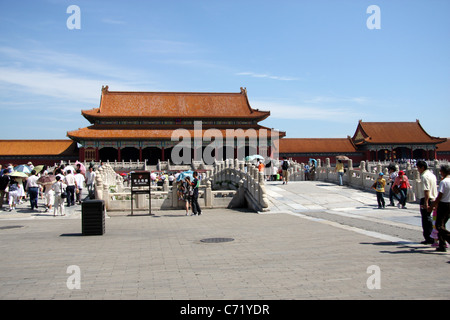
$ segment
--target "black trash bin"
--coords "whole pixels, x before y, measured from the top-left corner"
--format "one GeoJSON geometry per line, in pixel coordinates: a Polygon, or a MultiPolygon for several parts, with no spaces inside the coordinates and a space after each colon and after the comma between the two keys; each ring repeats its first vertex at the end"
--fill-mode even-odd
{"type": "Polygon", "coordinates": [[[82,235],[103,235],[105,232],[105,205],[103,200],[86,200],[82,202],[82,235]]]}

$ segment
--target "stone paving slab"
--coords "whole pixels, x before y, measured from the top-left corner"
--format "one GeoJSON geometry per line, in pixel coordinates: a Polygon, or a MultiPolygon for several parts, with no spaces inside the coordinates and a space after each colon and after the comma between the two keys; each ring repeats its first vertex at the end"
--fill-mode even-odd
{"type": "Polygon", "coordinates": [[[363,234],[283,213],[263,214],[223,209],[207,210],[200,216],[185,216],[182,211],[161,211],[152,216],[112,216],[106,220],[106,233],[101,236],[82,236],[78,209],[73,208],[74,213],[63,218],[29,217],[0,219],[0,299],[119,299],[196,300],[366,299],[450,299],[449,255],[434,252],[432,248],[418,244],[408,245],[385,241],[363,234]],[[367,284],[369,277],[368,268],[374,265],[380,269],[380,289],[370,289],[367,284]],[[67,271],[71,265],[80,269],[80,289],[69,289],[67,282],[73,287],[75,273],[67,271]],[[208,238],[231,238],[235,241],[220,243],[207,243],[200,241],[208,238]],[[21,226],[15,229],[3,227],[21,226]]]}

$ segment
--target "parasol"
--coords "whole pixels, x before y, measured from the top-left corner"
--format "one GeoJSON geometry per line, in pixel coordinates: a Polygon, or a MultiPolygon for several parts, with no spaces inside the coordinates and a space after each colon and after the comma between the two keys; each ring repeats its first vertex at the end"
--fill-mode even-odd
{"type": "Polygon", "coordinates": [[[182,172],[178,175],[177,180],[178,181],[183,180],[187,177],[190,177],[192,181],[193,179],[193,171],[191,170],[186,171],[182,172]]]}
{"type": "Polygon", "coordinates": [[[31,174],[32,169],[27,165],[19,165],[15,167],[14,166],[14,171],[18,172],[22,172],[27,174],[31,174]]]}
{"type": "Polygon", "coordinates": [[[347,160],[350,160],[350,158],[346,156],[341,156],[343,155],[339,156],[336,156],[336,159],[339,160],[345,160],[343,161],[347,160]]]}
{"type": "Polygon", "coordinates": [[[37,181],[38,184],[47,185],[52,184],[56,182],[56,176],[52,175],[42,175],[37,181]]]}
{"type": "Polygon", "coordinates": [[[34,169],[36,172],[37,173],[41,172],[43,170],[44,166],[45,165],[37,165],[39,166],[35,166],[34,169]]]}
{"type": "Polygon", "coordinates": [[[244,161],[245,160],[246,161],[261,160],[265,160],[263,159],[265,158],[260,155],[253,155],[245,157],[244,161]]]}
{"type": "Polygon", "coordinates": [[[77,165],[80,165],[80,170],[81,174],[85,175],[86,173],[86,168],[83,163],[82,163],[78,161],[75,162],[75,167],[77,167],[77,165]]]}
{"type": "Polygon", "coordinates": [[[15,172],[14,172],[10,174],[9,173],[10,177],[26,178],[28,178],[28,174],[27,174],[23,172],[17,171],[15,172]]]}

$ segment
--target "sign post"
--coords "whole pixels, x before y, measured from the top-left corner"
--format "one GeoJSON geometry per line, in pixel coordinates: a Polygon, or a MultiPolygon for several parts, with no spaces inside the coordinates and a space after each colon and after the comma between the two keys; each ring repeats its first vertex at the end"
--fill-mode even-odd
{"type": "Polygon", "coordinates": [[[148,194],[149,200],[149,215],[151,215],[151,185],[150,172],[146,171],[142,171],[144,172],[135,172],[131,173],[131,215],[133,215],[133,195],[136,194],[148,194]]]}

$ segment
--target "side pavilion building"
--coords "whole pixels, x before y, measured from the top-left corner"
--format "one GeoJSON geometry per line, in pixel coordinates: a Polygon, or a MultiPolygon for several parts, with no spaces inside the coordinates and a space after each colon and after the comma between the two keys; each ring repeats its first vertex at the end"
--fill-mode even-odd
{"type": "Polygon", "coordinates": [[[445,138],[440,138],[429,135],[420,124],[419,119],[414,122],[364,122],[360,120],[352,140],[358,150],[366,154],[365,158],[372,161],[377,161],[403,159],[438,159],[437,152],[440,145],[448,140],[445,138]]]}
{"type": "Polygon", "coordinates": [[[228,155],[232,157],[252,155],[261,153],[270,155],[272,151],[272,140],[284,137],[285,132],[277,132],[257,124],[269,116],[270,112],[251,108],[245,87],[238,93],[194,93],[172,92],[112,92],[107,87],[102,87],[100,107],[89,110],[83,110],[82,115],[92,124],[87,127],[68,132],[66,136],[80,144],[79,155],[80,161],[115,161],[142,161],[147,160],[149,164],[155,164],[159,160],[164,161],[171,160],[173,148],[181,142],[188,142],[188,148],[181,151],[181,156],[189,160],[199,160],[208,145],[214,144],[208,151],[215,159],[222,160],[228,155]],[[184,154],[189,148],[190,155],[184,154]]]}
{"type": "Polygon", "coordinates": [[[310,158],[324,160],[327,158],[334,159],[338,156],[346,156],[355,162],[366,161],[393,161],[405,159],[449,160],[450,148],[446,138],[440,138],[429,135],[423,128],[418,119],[414,122],[364,122],[360,120],[353,136],[345,138],[285,138],[280,141],[280,156],[284,156],[295,159],[300,162],[308,162],[310,158]]]}

